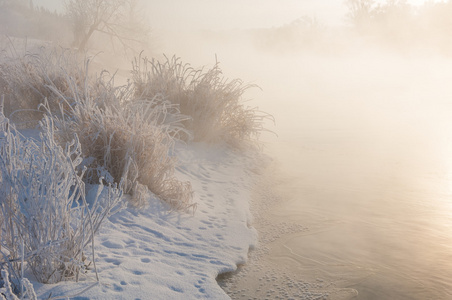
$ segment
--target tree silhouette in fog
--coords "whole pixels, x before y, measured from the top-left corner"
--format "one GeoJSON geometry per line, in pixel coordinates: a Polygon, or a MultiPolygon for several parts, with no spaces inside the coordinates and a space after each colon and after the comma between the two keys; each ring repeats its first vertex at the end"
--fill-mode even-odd
{"type": "Polygon", "coordinates": [[[409,16],[411,16],[413,11],[412,6],[408,4],[406,0],[389,0],[384,3],[377,4],[374,0],[346,0],[345,4],[349,10],[346,16],[348,21],[359,30],[366,30],[377,24],[384,25],[408,21],[409,16]]]}
{"type": "Polygon", "coordinates": [[[369,38],[373,41],[387,45],[405,48],[410,47],[427,47],[448,53],[452,52],[452,37],[450,33],[452,29],[452,1],[447,1],[435,2],[429,1],[418,7],[411,5],[405,0],[389,0],[384,3],[377,4],[374,0],[346,0],[345,3],[348,9],[347,18],[348,22],[352,25],[356,32],[369,38]]]}
{"type": "Polygon", "coordinates": [[[149,33],[149,28],[141,20],[138,11],[138,0],[68,0],[65,4],[67,15],[71,21],[71,24],[74,36],[74,40],[73,45],[81,51],[85,50],[88,43],[94,34],[98,33],[109,38],[113,47],[115,42],[119,42],[125,50],[132,48],[130,44],[140,44],[145,42],[149,33]]]}
{"type": "Polygon", "coordinates": [[[346,17],[349,22],[357,28],[362,28],[367,26],[371,19],[375,5],[375,0],[346,0],[345,3],[349,11],[346,17]]]}

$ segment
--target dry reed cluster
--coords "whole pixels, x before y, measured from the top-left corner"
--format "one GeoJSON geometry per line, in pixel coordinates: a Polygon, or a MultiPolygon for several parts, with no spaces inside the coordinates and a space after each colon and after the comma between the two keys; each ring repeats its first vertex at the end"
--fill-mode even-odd
{"type": "Polygon", "coordinates": [[[54,48],[50,50],[46,48],[40,48],[35,51],[28,52],[24,55],[19,55],[13,50],[11,50],[12,54],[3,53],[3,57],[0,57],[0,93],[5,96],[5,103],[4,112],[6,116],[17,124],[26,127],[36,124],[42,118],[44,113],[38,110],[38,106],[46,100],[52,113],[59,113],[61,100],[56,94],[51,91],[50,86],[57,88],[59,92],[68,96],[71,92],[67,83],[67,77],[69,76],[79,84],[83,84],[84,73],[78,73],[82,70],[77,66],[77,60],[74,53],[68,50],[58,48],[54,48]]]}
{"type": "Polygon", "coordinates": [[[149,60],[140,56],[134,61],[132,74],[136,97],[151,99],[159,94],[164,95],[166,100],[178,106],[182,114],[191,117],[183,123],[185,128],[191,132],[195,141],[216,142],[224,141],[234,146],[243,146],[243,144],[253,144],[258,141],[259,135],[264,129],[264,121],[272,118],[268,114],[261,112],[256,108],[245,106],[242,96],[247,89],[258,86],[250,84],[246,84],[240,79],[227,80],[223,75],[218,62],[210,70],[194,69],[189,64],[185,64],[178,58],[174,56],[170,59],[166,57],[163,63],[154,59],[149,60]]]}
{"type": "Polygon", "coordinates": [[[180,124],[183,118],[176,107],[167,102],[158,100],[158,95],[149,101],[144,101],[134,98],[131,86],[114,86],[114,77],[105,72],[97,76],[88,76],[89,60],[79,60],[76,54],[68,50],[52,50],[48,52],[43,48],[36,53],[30,53],[10,59],[3,59],[4,63],[0,65],[0,85],[3,81],[6,101],[5,110],[14,117],[25,111],[25,118],[20,118],[19,122],[40,119],[45,113],[51,117],[57,129],[55,133],[61,143],[69,142],[75,133],[80,141],[84,160],[83,166],[89,167],[84,178],[88,182],[96,182],[102,175],[104,182],[121,184],[125,192],[133,194],[133,205],[140,206],[145,204],[146,188],[170,205],[172,209],[186,209],[192,206],[190,202],[192,198],[191,185],[176,179],[174,173],[177,160],[170,155],[174,142],[174,138],[185,131],[180,124]],[[152,104],[159,101],[158,107],[152,104]]]}
{"type": "Polygon", "coordinates": [[[89,205],[85,196],[85,186],[82,180],[83,173],[77,170],[82,160],[81,146],[77,138],[61,147],[55,140],[55,133],[51,118],[46,116],[40,123],[42,130],[39,141],[22,136],[4,115],[0,113],[0,124],[2,131],[0,142],[0,176],[1,180],[0,195],[2,201],[0,202],[1,248],[0,264],[9,266],[15,284],[24,276],[22,272],[25,262],[39,282],[48,283],[55,283],[68,278],[77,279],[87,268],[89,262],[94,263],[94,249],[92,245],[94,237],[103,220],[117,208],[121,200],[122,191],[111,185],[107,187],[108,195],[100,197],[103,185],[99,185],[99,192],[89,205]]]}
{"type": "Polygon", "coordinates": [[[170,209],[183,210],[193,209],[191,183],[178,180],[175,173],[177,158],[172,154],[176,139],[215,142],[223,141],[236,146],[254,142],[263,128],[263,121],[270,116],[243,105],[241,97],[244,91],[254,86],[245,84],[239,79],[225,80],[218,64],[206,71],[194,69],[174,57],[163,62],[139,58],[134,61],[131,84],[116,86],[112,75],[104,71],[97,76],[89,76],[89,60],[79,60],[76,54],[68,50],[47,50],[43,48],[35,53],[27,53],[23,56],[3,57],[0,61],[0,90],[2,97],[0,108],[0,264],[10,270],[13,285],[21,284],[23,267],[28,266],[39,282],[53,283],[70,278],[78,279],[87,269],[90,263],[94,263],[94,235],[107,217],[123,207],[121,200],[123,191],[132,195],[130,204],[139,207],[146,205],[148,190],[167,203],[170,209]],[[37,123],[41,132],[39,140],[23,137],[14,124],[29,125],[28,120],[37,123]],[[95,199],[85,199],[86,187],[97,188],[95,199]]]}
{"type": "Polygon", "coordinates": [[[88,76],[89,59],[82,63],[70,52],[54,52],[33,54],[28,53],[21,57],[2,60],[0,76],[5,103],[1,105],[0,166],[0,227],[0,264],[7,265],[15,290],[21,281],[21,271],[25,265],[32,271],[38,281],[45,283],[53,283],[71,278],[78,279],[94,261],[94,235],[106,217],[120,208],[123,191],[133,194],[131,205],[144,206],[150,191],[170,205],[170,209],[182,210],[193,208],[191,184],[177,179],[174,174],[177,160],[171,153],[175,138],[184,130],[180,124],[183,119],[175,106],[157,99],[159,105],[153,105],[153,101],[142,101],[133,98],[131,85],[115,87],[114,77],[105,72],[97,76],[88,76]],[[23,111],[28,112],[16,121],[22,125],[29,120],[39,120],[40,140],[23,137],[13,123],[3,115],[3,107],[13,118],[23,111]],[[89,199],[89,206],[85,194],[87,186],[98,189],[95,199],[89,199]]]}
{"type": "Polygon", "coordinates": [[[176,157],[170,155],[174,144],[174,137],[180,130],[177,115],[170,124],[166,121],[167,105],[153,105],[153,101],[133,101],[127,100],[127,87],[115,87],[111,85],[95,85],[98,87],[102,86],[102,93],[98,92],[96,100],[89,96],[89,90],[77,90],[74,82],[74,96],[76,105],[72,106],[69,114],[63,118],[54,117],[56,126],[63,140],[67,140],[73,132],[79,136],[88,169],[87,180],[91,182],[102,176],[106,179],[110,178],[121,185],[125,192],[133,194],[132,205],[141,206],[145,205],[146,188],[161,199],[169,203],[172,209],[183,210],[192,207],[191,201],[192,195],[190,183],[178,181],[174,173],[177,162],[176,157]]]}

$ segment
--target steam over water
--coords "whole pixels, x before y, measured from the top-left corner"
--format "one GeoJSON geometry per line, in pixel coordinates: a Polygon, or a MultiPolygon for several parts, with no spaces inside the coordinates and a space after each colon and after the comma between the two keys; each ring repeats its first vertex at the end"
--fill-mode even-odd
{"type": "MultiPolygon", "coordinates": [[[[215,52],[227,77],[239,77],[263,88],[250,90],[244,95],[251,100],[248,105],[256,105],[275,116],[276,126],[267,126],[279,135],[264,135],[266,153],[274,158],[274,165],[267,175],[277,198],[283,200],[271,206],[266,218],[272,223],[288,222],[308,228],[297,233],[283,234],[275,241],[263,246],[270,248],[267,258],[275,266],[295,274],[297,279],[308,282],[321,280],[324,293],[336,289],[357,290],[358,299],[452,299],[452,117],[452,59],[446,56],[396,52],[366,47],[339,53],[295,53],[258,51],[245,43],[231,44],[227,41],[202,41],[203,54],[197,47],[173,47],[187,50],[180,56],[195,65],[213,64],[215,52]]],[[[261,276],[266,269],[257,272],[247,276],[261,276]]],[[[344,293],[351,298],[356,293],[344,293]]]]}
{"type": "Polygon", "coordinates": [[[282,206],[274,208],[275,220],[290,220],[308,227],[308,232],[287,236],[271,246],[271,255],[277,264],[285,264],[305,278],[321,278],[339,287],[349,287],[358,290],[359,299],[447,299],[452,295],[452,118],[451,62],[447,59],[415,58],[374,53],[340,58],[298,57],[283,66],[281,62],[266,74],[273,74],[274,85],[269,85],[279,136],[268,146],[281,165],[278,175],[286,178],[276,188],[285,200],[282,206]]]}
{"type": "MultiPolygon", "coordinates": [[[[242,78],[249,78],[260,84],[264,91],[250,92],[262,109],[272,113],[276,119],[275,130],[280,137],[265,136],[267,152],[275,158],[276,170],[271,176],[275,192],[282,201],[270,209],[269,219],[276,224],[283,221],[302,225],[308,229],[299,233],[283,235],[275,242],[269,244],[269,258],[274,264],[297,274],[297,278],[307,281],[323,280],[327,288],[349,288],[358,291],[358,299],[449,299],[452,295],[452,87],[452,61],[448,58],[416,55],[410,56],[368,50],[340,56],[295,55],[283,56],[256,53],[247,60],[235,61],[242,78]]],[[[231,59],[224,66],[233,64],[231,59]]]]}

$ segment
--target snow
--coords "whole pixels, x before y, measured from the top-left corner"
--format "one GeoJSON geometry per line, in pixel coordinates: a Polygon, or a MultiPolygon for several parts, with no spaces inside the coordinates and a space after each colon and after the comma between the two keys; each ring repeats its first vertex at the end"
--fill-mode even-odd
{"type": "Polygon", "coordinates": [[[200,143],[191,145],[178,144],[175,151],[181,163],[178,169],[178,177],[183,180],[188,180],[193,184],[194,197],[197,207],[195,213],[171,212],[169,207],[154,196],[149,195],[149,205],[143,209],[128,208],[112,216],[105,222],[96,238],[96,264],[99,273],[100,283],[88,290],[84,291],[96,282],[94,272],[86,274],[86,278],[77,283],[71,281],[50,285],[44,285],[33,282],[38,298],[64,298],[73,296],[81,292],[75,299],[230,299],[220,287],[215,279],[219,273],[237,270],[237,265],[246,262],[249,249],[254,247],[257,240],[256,230],[251,226],[252,219],[249,207],[250,194],[253,184],[253,177],[250,169],[257,161],[249,154],[238,153],[224,145],[210,145],[200,143]]]}

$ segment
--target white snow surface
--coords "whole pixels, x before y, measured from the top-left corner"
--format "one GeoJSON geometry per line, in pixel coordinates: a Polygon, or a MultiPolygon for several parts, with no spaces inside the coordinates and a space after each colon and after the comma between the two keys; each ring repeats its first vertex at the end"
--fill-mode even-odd
{"type": "Polygon", "coordinates": [[[33,282],[38,298],[85,299],[229,299],[225,292],[220,288],[215,279],[219,273],[236,270],[237,265],[246,262],[249,249],[254,247],[257,240],[256,230],[251,227],[252,218],[249,208],[253,179],[251,168],[256,162],[251,156],[235,152],[224,145],[179,144],[175,151],[181,162],[176,175],[182,180],[191,182],[194,192],[194,202],[198,203],[195,213],[171,212],[168,206],[150,193],[148,207],[139,210],[128,208],[110,217],[103,225],[95,240],[96,262],[101,283],[77,296],[77,294],[96,282],[94,272],[90,272],[78,282],[69,281],[51,285],[45,285],[33,282]]]}

